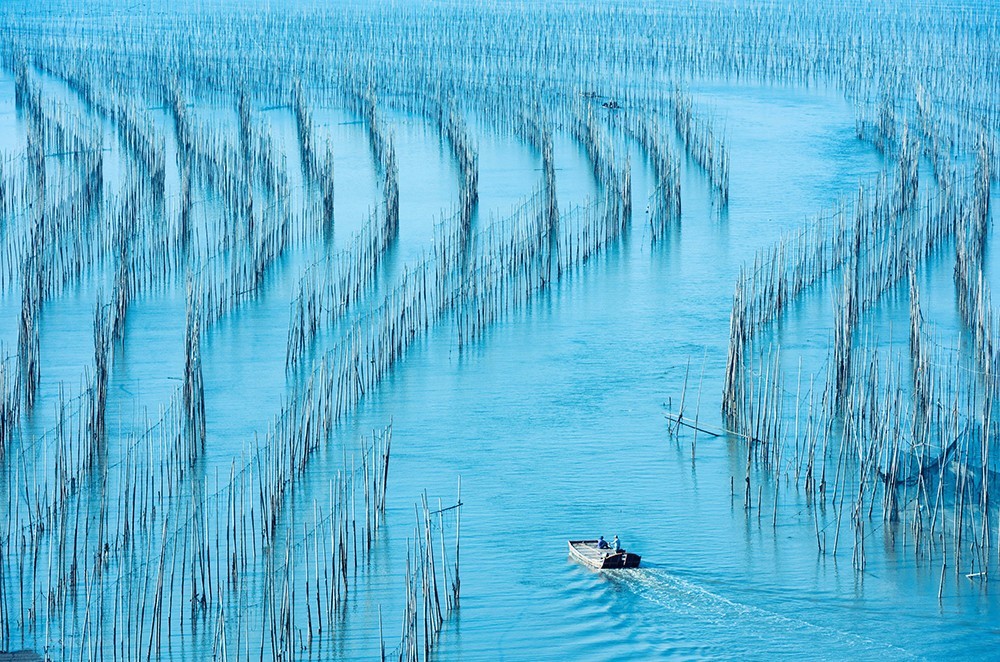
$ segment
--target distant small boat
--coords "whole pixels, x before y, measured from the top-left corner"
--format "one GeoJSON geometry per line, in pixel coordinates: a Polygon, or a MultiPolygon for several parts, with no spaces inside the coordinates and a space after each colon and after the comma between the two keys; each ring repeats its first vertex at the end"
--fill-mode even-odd
{"type": "Polygon", "coordinates": [[[568,543],[570,555],[575,559],[595,569],[610,569],[635,568],[640,565],[641,555],[622,550],[617,553],[610,549],[598,549],[598,540],[570,540],[568,543]]]}

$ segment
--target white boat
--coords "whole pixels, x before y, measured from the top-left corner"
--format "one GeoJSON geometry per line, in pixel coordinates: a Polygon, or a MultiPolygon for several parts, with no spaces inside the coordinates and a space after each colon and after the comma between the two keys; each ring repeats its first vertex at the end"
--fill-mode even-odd
{"type": "Polygon", "coordinates": [[[623,549],[617,552],[610,549],[598,549],[598,540],[568,540],[570,555],[575,559],[595,569],[607,569],[636,568],[640,565],[641,556],[623,549]]]}

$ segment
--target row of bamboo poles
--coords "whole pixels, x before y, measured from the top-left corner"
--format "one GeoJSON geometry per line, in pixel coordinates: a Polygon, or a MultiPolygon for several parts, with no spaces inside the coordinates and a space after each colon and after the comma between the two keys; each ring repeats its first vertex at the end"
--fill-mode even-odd
{"type": "Polygon", "coordinates": [[[727,432],[746,442],[745,509],[761,514],[765,506],[763,484],[751,485],[754,478],[773,482],[771,523],[778,525],[782,480],[805,490],[819,553],[837,555],[849,535],[852,564],[861,571],[867,567],[871,536],[882,529],[888,546],[912,553],[919,567],[940,564],[939,598],[945,593],[949,567],[953,577],[985,582],[1000,561],[995,552],[997,511],[990,494],[998,476],[994,451],[998,430],[991,414],[997,385],[993,314],[984,266],[992,176],[990,139],[980,136],[972,166],[958,167],[936,146],[920,147],[934,126],[926,119],[920,136],[895,116],[890,99],[875,122],[860,118],[858,136],[873,143],[887,158],[886,171],[872,187],[862,187],[854,204],[845,202],[803,230],[763,250],[741,273],[735,288],[723,404],[727,432]],[[832,332],[824,371],[805,376],[800,359],[797,376],[767,331],[804,294],[825,284],[832,290],[832,332]],[[918,273],[948,250],[953,250],[957,308],[970,340],[952,349],[931,336],[923,314],[918,273]],[[887,347],[865,313],[905,285],[909,300],[909,351],[900,356],[887,347]],[[919,157],[929,158],[933,169],[932,190],[920,192],[919,157]]]}
{"type": "MultiPolygon", "coordinates": [[[[341,605],[348,519],[326,515],[325,519],[340,522],[329,547],[338,549],[331,582],[314,570],[299,571],[287,551],[291,533],[285,529],[286,559],[281,573],[277,571],[278,525],[291,486],[304,475],[309,457],[330,433],[332,421],[344,416],[389,370],[411,341],[445,313],[454,313],[461,328],[474,318],[475,334],[547,285],[555,273],[575,267],[619,234],[626,223],[628,181],[608,170],[613,187],[605,203],[566,213],[559,223],[554,203],[543,216],[537,206],[526,205],[518,215],[460,245],[458,233],[450,234],[425,264],[405,273],[383,303],[358,319],[340,348],[356,358],[364,345],[365,361],[325,358],[314,376],[339,375],[312,392],[312,383],[281,412],[268,439],[210,493],[200,473],[207,446],[200,344],[209,327],[236,304],[228,293],[240,294],[260,279],[268,261],[283,251],[283,237],[249,270],[232,262],[228,273],[212,268],[211,261],[232,258],[243,241],[265,234],[252,208],[238,206],[233,192],[249,185],[268,187],[257,168],[237,170],[238,159],[224,138],[198,138],[184,104],[175,94],[174,129],[188,141],[176,154],[181,167],[181,203],[174,224],[157,234],[149,216],[168,214],[139,182],[131,184],[118,204],[111,197],[116,229],[105,250],[112,287],[110,298],[98,297],[94,321],[94,372],[83,382],[79,396],[61,399],[54,443],[41,439],[41,469],[50,448],[56,451],[51,482],[47,471],[10,474],[23,485],[27,503],[12,510],[4,547],[17,540],[17,574],[21,589],[16,600],[4,589],[5,606],[16,603],[23,634],[44,623],[44,651],[59,651],[67,617],[77,603],[84,612],[84,625],[77,632],[81,648],[126,658],[155,656],[175,628],[209,623],[217,650],[226,650],[235,631],[237,651],[252,640],[238,602],[242,575],[265,575],[263,617],[254,641],[276,656],[296,656],[332,615],[312,603],[341,605]],[[155,422],[135,423],[141,434],[106,447],[109,373],[130,303],[141,289],[168,284],[172,267],[191,261],[203,265],[186,279],[183,385],[155,422]],[[194,182],[217,191],[229,219],[244,219],[209,231],[219,242],[219,253],[206,255],[190,210],[194,182]],[[307,600],[305,625],[292,605],[299,578],[307,600]],[[56,561],[44,574],[23,562],[47,553],[56,561]],[[119,491],[103,494],[98,510],[84,498],[99,484],[119,491]],[[73,517],[73,550],[69,551],[67,517],[73,517]],[[541,236],[534,224],[541,217],[548,229],[541,236]],[[509,292],[514,296],[482,296],[483,291],[509,292]],[[254,482],[259,486],[258,507],[253,505],[254,482]],[[106,573],[105,566],[117,567],[117,575],[106,573]],[[93,568],[83,559],[100,559],[93,568]]],[[[389,223],[377,223],[376,248],[348,252],[363,273],[373,274],[371,255],[382,253],[389,223]]],[[[431,599],[426,577],[436,575],[433,547],[424,536],[417,561],[426,601],[431,599]]],[[[421,636],[427,651],[443,623],[437,589],[433,590],[435,618],[421,636]]],[[[375,509],[366,507],[362,551],[371,549],[376,510],[384,508],[384,490],[375,509]]],[[[451,140],[463,150],[457,158],[469,168],[475,161],[453,117],[451,140]]],[[[28,302],[21,336],[25,345],[31,341],[34,303],[28,302]]],[[[329,504],[346,503],[346,482],[332,486],[329,504]]],[[[457,549],[456,564],[445,612],[458,600],[457,549]]],[[[240,102],[243,147],[249,144],[245,101],[240,102]]],[[[28,349],[19,352],[24,376],[34,364],[28,349]]],[[[551,148],[546,156],[553,203],[554,183],[551,148]]],[[[459,227],[468,224],[468,206],[454,217],[459,227]]],[[[353,288],[358,297],[367,287],[363,282],[353,288]]]]}

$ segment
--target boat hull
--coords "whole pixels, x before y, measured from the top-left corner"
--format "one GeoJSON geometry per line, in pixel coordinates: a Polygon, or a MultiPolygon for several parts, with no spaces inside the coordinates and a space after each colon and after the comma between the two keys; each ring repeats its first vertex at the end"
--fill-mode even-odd
{"type": "Polygon", "coordinates": [[[592,568],[600,570],[609,569],[616,569],[635,568],[639,566],[642,556],[623,550],[617,553],[607,549],[598,549],[596,540],[570,540],[568,543],[570,555],[576,560],[592,568]]]}

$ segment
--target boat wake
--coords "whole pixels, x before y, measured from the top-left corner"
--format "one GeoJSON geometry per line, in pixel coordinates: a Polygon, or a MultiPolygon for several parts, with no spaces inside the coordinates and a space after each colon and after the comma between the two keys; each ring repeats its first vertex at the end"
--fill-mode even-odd
{"type": "Polygon", "coordinates": [[[717,641],[730,653],[741,648],[758,653],[784,651],[801,654],[805,644],[812,651],[822,650],[824,656],[840,657],[844,655],[872,657],[881,654],[890,655],[896,659],[919,659],[918,655],[888,643],[826,625],[820,625],[798,617],[790,617],[774,611],[732,600],[692,581],[671,573],[663,568],[649,567],[644,569],[615,571],[613,581],[639,597],[681,617],[679,621],[682,626],[688,620],[696,632],[708,628],[723,637],[698,637],[702,641],[717,641]]]}

